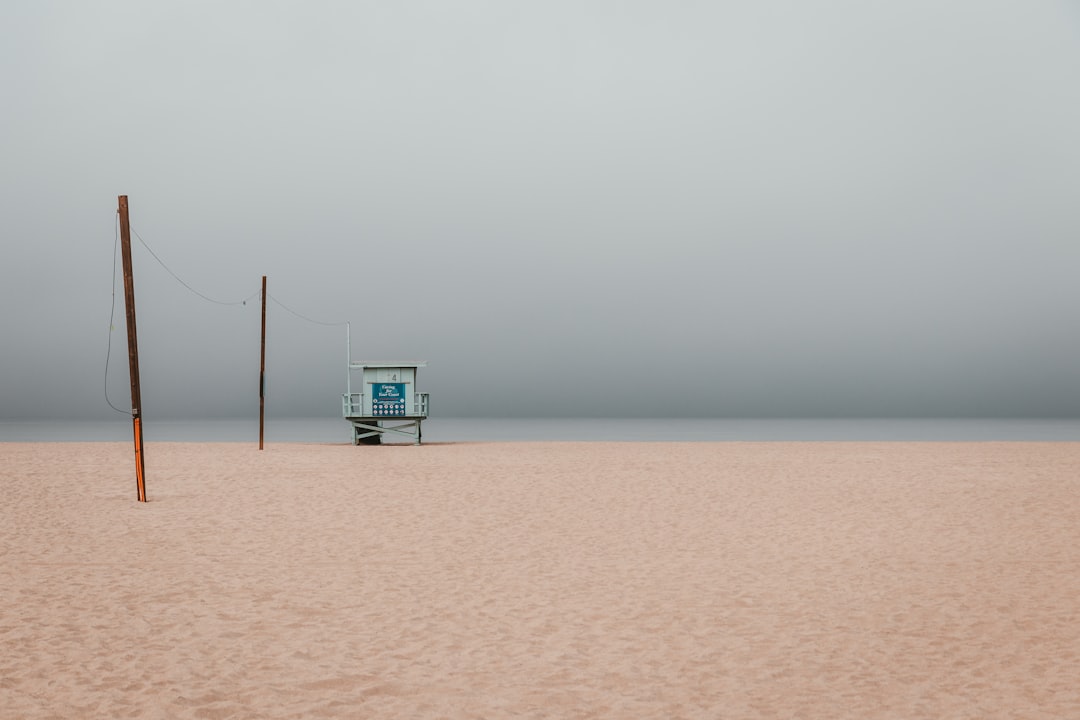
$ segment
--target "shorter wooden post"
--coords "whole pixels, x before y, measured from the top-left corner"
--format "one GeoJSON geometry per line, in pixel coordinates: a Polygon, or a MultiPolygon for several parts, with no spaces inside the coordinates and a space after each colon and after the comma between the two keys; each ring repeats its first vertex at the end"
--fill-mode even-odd
{"type": "Polygon", "coordinates": [[[261,315],[261,342],[260,365],[259,396],[259,449],[263,451],[264,445],[264,421],[265,399],[265,362],[266,336],[267,276],[262,276],[261,304],[262,308],[261,315]]]}

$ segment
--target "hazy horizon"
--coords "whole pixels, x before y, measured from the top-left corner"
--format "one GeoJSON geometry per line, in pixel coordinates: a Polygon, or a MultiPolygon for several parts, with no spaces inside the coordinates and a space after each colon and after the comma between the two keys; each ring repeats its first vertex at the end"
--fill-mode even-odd
{"type": "MultiPolygon", "coordinates": [[[[0,136],[0,208],[6,220],[0,275],[0,419],[103,419],[115,416],[104,396],[110,305],[116,292],[107,388],[114,406],[129,407],[122,282],[114,271],[117,195],[129,195],[132,228],[183,281],[218,305],[183,288],[135,238],[133,254],[144,413],[157,418],[228,418],[258,413],[259,277],[267,274],[269,295],[310,320],[351,323],[354,360],[427,360],[418,382],[436,417],[1080,418],[1080,215],[1075,208],[1080,179],[1080,7],[1070,2],[854,2],[675,3],[317,2],[294,4],[106,1],[97,3],[16,2],[0,8],[0,70],[8,98],[0,136]]],[[[309,323],[272,302],[268,309],[268,412],[279,417],[334,417],[345,389],[345,328],[309,323]]]]}

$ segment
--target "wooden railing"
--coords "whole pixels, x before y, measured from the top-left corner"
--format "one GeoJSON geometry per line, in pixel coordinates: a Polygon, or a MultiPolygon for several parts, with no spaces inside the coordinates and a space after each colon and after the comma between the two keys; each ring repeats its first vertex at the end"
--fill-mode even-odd
{"type": "MultiPolygon", "coordinates": [[[[364,417],[364,393],[345,393],[342,397],[342,407],[343,417],[364,417]]],[[[406,417],[427,417],[429,409],[429,393],[414,393],[412,412],[407,413],[406,417]]],[[[393,419],[391,416],[386,419],[393,419]]]]}

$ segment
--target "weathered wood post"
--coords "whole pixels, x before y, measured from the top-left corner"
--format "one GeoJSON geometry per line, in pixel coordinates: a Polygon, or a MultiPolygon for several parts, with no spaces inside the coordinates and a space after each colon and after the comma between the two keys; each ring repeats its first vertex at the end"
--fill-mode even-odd
{"type": "Polygon", "coordinates": [[[264,420],[265,398],[265,367],[266,333],[267,277],[262,275],[261,306],[262,304],[261,319],[261,341],[260,364],[259,393],[259,449],[263,451],[264,445],[264,420]]]}
{"type": "Polygon", "coordinates": [[[131,252],[128,200],[126,195],[118,196],[121,242],[121,249],[124,279],[131,395],[138,502],[147,502],[145,482],[141,402],[135,306],[131,252]]]}

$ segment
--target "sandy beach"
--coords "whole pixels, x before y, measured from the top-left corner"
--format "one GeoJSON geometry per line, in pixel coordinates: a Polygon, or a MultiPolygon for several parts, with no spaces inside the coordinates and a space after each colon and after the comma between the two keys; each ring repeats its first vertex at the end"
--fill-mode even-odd
{"type": "Polygon", "coordinates": [[[147,449],[148,504],[137,503],[132,449],[128,443],[0,443],[0,718],[905,718],[1080,718],[1080,443],[511,443],[367,447],[307,444],[153,443],[147,449]]]}

